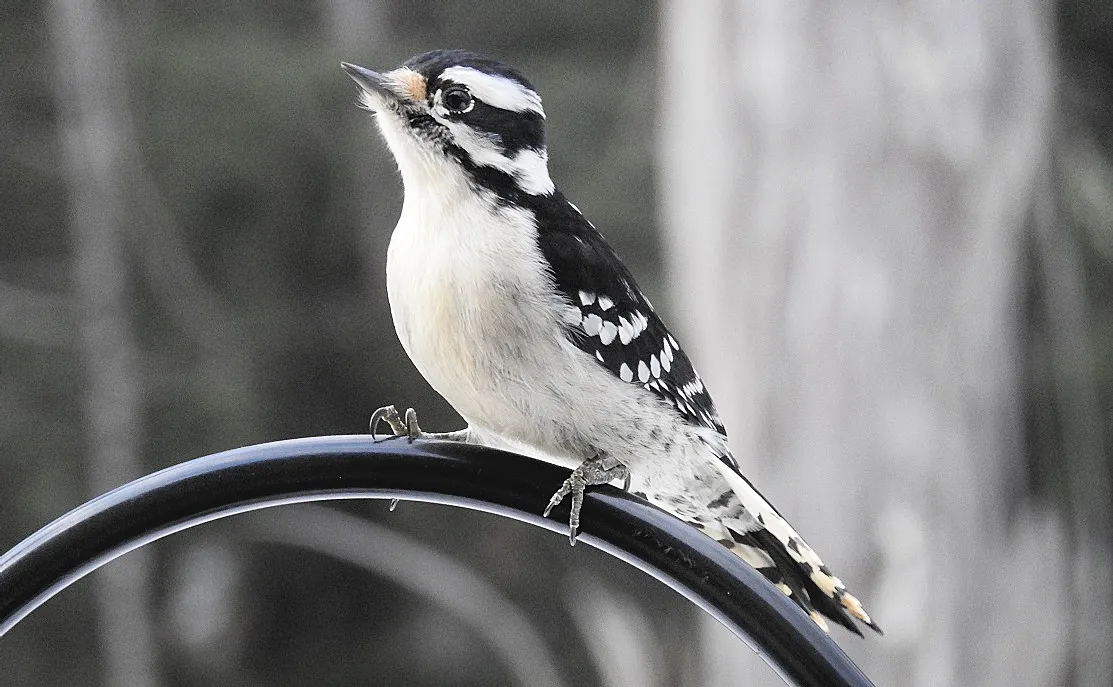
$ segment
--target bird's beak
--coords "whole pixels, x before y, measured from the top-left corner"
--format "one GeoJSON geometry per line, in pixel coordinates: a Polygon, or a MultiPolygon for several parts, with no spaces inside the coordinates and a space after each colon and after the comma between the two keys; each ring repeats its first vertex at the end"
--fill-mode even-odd
{"type": "Polygon", "coordinates": [[[425,80],[421,75],[408,69],[403,68],[384,74],[353,64],[342,62],[341,66],[356,83],[367,93],[380,96],[389,102],[419,101],[425,98],[425,80]]]}
{"type": "Polygon", "coordinates": [[[369,69],[342,61],[341,66],[356,83],[365,91],[377,94],[392,100],[398,100],[399,94],[390,88],[391,80],[384,75],[369,69]]]}

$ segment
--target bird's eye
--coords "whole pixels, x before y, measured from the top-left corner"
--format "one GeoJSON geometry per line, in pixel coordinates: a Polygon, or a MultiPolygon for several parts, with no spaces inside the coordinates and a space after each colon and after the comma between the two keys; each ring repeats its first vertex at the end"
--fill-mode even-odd
{"type": "Polygon", "coordinates": [[[450,111],[457,114],[464,113],[470,110],[474,104],[473,98],[466,88],[459,86],[451,86],[443,92],[441,101],[444,107],[450,111]]]}

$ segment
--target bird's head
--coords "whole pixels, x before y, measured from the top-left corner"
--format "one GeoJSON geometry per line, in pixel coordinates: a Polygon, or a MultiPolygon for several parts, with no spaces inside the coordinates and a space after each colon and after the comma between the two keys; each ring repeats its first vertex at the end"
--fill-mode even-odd
{"type": "Polygon", "coordinates": [[[550,194],[555,190],[548,174],[544,132],[545,116],[540,97],[529,81],[515,69],[466,51],[438,50],[413,57],[397,69],[383,73],[347,63],[341,65],[360,87],[362,104],[376,114],[378,125],[397,161],[407,188],[433,177],[463,174],[462,178],[503,195],[521,193],[537,196],[550,194]]]}

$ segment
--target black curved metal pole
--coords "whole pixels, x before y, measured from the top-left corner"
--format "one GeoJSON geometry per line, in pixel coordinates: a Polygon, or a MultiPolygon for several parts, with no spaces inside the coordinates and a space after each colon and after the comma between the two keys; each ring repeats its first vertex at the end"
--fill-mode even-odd
{"type": "MultiPolygon", "coordinates": [[[[568,472],[560,467],[494,449],[447,442],[394,440],[375,444],[368,434],[295,439],[240,448],[192,460],[143,477],[87,502],[27,538],[0,558],[0,636],[56,593],[113,558],[156,539],[200,523],[241,512],[288,503],[345,498],[400,498],[461,506],[510,517],[566,535],[567,501],[546,520],[539,513],[568,472]]],[[[870,685],[869,681],[847,655],[790,601],[749,566],[708,537],[640,499],[610,486],[589,491],[583,504],[581,541],[610,553],[661,580],[710,613],[762,655],[782,676],[800,685],[870,685]]]]}

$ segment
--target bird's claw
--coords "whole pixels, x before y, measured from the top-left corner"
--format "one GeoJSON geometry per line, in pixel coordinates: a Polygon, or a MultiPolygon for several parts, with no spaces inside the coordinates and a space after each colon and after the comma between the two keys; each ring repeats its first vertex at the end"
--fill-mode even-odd
{"type": "Polygon", "coordinates": [[[569,521],[569,535],[570,545],[574,546],[579,530],[581,510],[586,487],[608,483],[616,479],[623,479],[624,490],[629,490],[631,478],[629,470],[622,464],[602,456],[596,456],[581,463],[563,483],[553,495],[543,512],[543,517],[548,517],[553,508],[559,505],[570,493],[572,497],[569,521]]]}
{"type": "Polygon", "coordinates": [[[394,404],[378,408],[372,415],[370,421],[371,433],[374,437],[379,422],[386,422],[391,428],[393,435],[375,439],[376,443],[404,437],[411,443],[416,439],[429,439],[464,442],[468,441],[469,435],[468,429],[451,432],[439,433],[427,433],[421,430],[419,425],[416,411],[412,408],[407,408],[403,416],[399,414],[394,404]]]}
{"type": "Polygon", "coordinates": [[[386,422],[390,427],[393,434],[382,438],[375,438],[376,443],[393,439],[407,435],[407,426],[402,419],[394,405],[386,405],[375,410],[370,419],[370,430],[373,437],[375,437],[378,425],[382,422],[386,422]]]}
{"type": "Polygon", "coordinates": [[[412,408],[407,408],[404,418],[405,426],[409,442],[412,443],[415,438],[425,438],[428,436],[419,428],[416,411],[412,408]]]}
{"type": "Polygon", "coordinates": [[[551,498],[543,513],[543,517],[547,517],[553,508],[560,504],[568,494],[572,493],[572,501],[569,522],[569,535],[570,545],[574,546],[579,529],[580,519],[580,511],[582,506],[583,496],[587,483],[583,478],[581,468],[577,468],[570,477],[565,480],[560,488],[551,498]]]}

